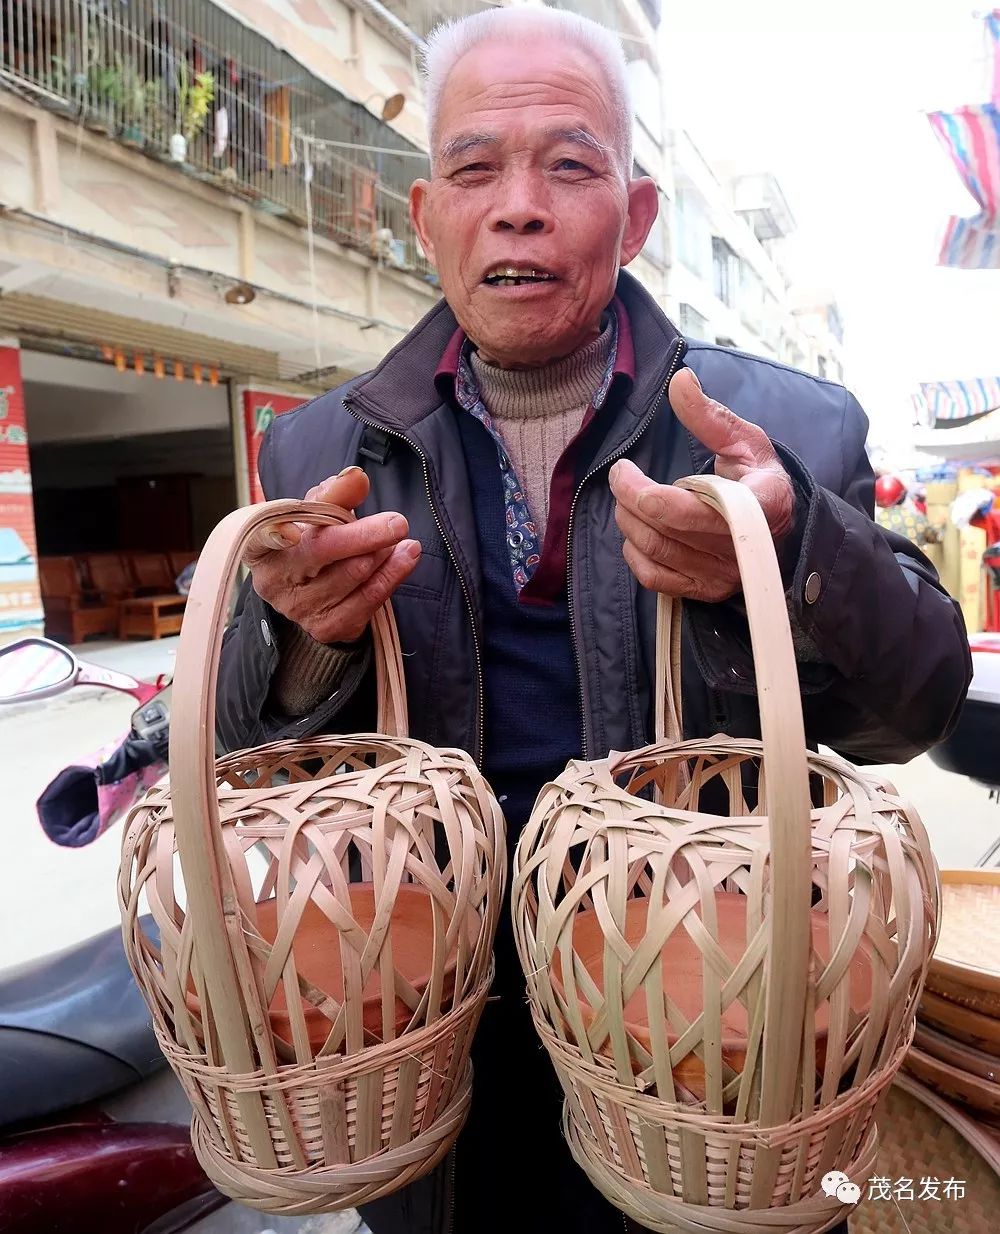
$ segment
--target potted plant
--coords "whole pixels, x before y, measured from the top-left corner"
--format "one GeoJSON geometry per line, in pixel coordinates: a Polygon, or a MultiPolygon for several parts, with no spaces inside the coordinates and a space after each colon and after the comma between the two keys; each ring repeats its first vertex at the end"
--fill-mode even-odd
{"type": "Polygon", "coordinates": [[[195,75],[193,83],[190,79],[187,66],[181,64],[178,75],[177,106],[177,129],[170,139],[170,155],[175,162],[184,163],[187,159],[188,144],[204,129],[214,95],[214,78],[212,72],[202,72],[195,75]]]}
{"type": "Polygon", "coordinates": [[[121,105],[123,98],[122,74],[118,65],[106,63],[99,59],[92,59],[86,68],[87,126],[99,132],[112,133],[117,129],[116,119],[117,109],[121,105]]]}
{"type": "Polygon", "coordinates": [[[145,137],[144,122],[156,112],[159,100],[159,82],[143,79],[134,68],[128,67],[122,74],[122,110],[123,124],[120,136],[124,142],[139,149],[143,148],[145,137]]]}

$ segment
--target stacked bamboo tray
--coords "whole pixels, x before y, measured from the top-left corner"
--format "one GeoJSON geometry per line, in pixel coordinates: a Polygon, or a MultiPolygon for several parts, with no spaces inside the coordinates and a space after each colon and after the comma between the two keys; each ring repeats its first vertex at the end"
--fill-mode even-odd
{"type": "Polygon", "coordinates": [[[850,1234],[985,1234],[998,1228],[1000,1208],[1000,871],[976,870],[941,871],[941,928],[919,1006],[914,1040],[878,1118],[881,1138],[873,1177],[894,1194],[892,1199],[869,1188],[849,1219],[850,1234]],[[922,1195],[921,1178],[961,1180],[961,1195],[922,1195]],[[898,1179],[912,1183],[913,1193],[897,1193],[898,1179]]]}
{"type": "Polygon", "coordinates": [[[924,1086],[963,1109],[969,1117],[988,1126],[1000,1128],[1000,871],[978,869],[942,871],[942,916],[940,936],[929,969],[912,1046],[904,1063],[905,1069],[924,1086]]]}

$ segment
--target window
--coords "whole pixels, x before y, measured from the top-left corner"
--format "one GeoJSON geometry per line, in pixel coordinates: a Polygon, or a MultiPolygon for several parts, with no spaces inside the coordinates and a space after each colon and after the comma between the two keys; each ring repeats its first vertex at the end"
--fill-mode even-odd
{"type": "Polygon", "coordinates": [[[676,250],[678,259],[694,274],[704,279],[708,278],[710,272],[711,250],[711,234],[708,219],[696,195],[690,190],[679,188],[676,195],[674,211],[676,234],[676,250]]]}
{"type": "Polygon", "coordinates": [[[712,239],[713,285],[716,296],[730,307],[735,307],[740,279],[740,259],[730,245],[722,238],[715,235],[712,239]]]}
{"type": "Polygon", "coordinates": [[[705,340],[710,340],[708,319],[698,312],[690,304],[680,303],[679,322],[681,333],[690,338],[705,340]]]}

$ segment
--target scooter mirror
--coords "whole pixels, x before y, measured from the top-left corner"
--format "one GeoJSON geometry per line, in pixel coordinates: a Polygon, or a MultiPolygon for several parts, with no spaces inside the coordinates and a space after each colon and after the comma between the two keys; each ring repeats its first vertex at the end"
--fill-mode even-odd
{"type": "Polygon", "coordinates": [[[29,638],[0,648],[0,704],[19,703],[47,698],[70,689],[76,682],[79,672],[77,661],[70,651],[58,644],[43,638],[29,638]]]}

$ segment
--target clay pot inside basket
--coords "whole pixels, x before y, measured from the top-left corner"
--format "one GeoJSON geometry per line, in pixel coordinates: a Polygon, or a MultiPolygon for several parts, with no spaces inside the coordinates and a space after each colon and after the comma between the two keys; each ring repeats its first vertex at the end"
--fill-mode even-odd
{"type": "MultiPolygon", "coordinates": [[[[422,995],[430,980],[433,964],[434,929],[431,896],[425,888],[415,884],[401,884],[395,897],[389,929],[394,969],[422,995]]],[[[293,948],[298,974],[339,1002],[345,997],[340,933],[317,905],[310,900],[297,926],[293,948]]],[[[384,1041],[380,974],[376,966],[363,986],[363,1021],[366,1045],[384,1041]]],[[[353,918],[366,935],[370,932],[375,913],[375,891],[371,883],[351,883],[349,890],[353,918]]],[[[270,1028],[276,1037],[291,1045],[292,1031],[284,983],[279,981],[269,1007],[270,1028]]],[[[329,1017],[303,999],[304,1016],[311,1048],[318,1050],[325,1042],[333,1025],[329,1017]]],[[[278,923],[277,900],[270,899],[257,904],[257,929],[269,943],[275,940],[278,923]]],[[[445,1008],[453,997],[456,958],[454,944],[446,960],[442,997],[445,1008]]],[[[398,995],[395,1000],[394,1036],[402,1035],[412,1018],[413,1012],[398,995]]],[[[198,999],[192,991],[186,999],[193,1012],[198,1010],[198,999]]],[[[446,929],[439,912],[439,934],[446,929]]]]}
{"type": "MultiPolygon", "coordinates": [[[[689,1023],[702,1012],[702,954],[682,926],[669,937],[661,954],[663,988],[689,1023]]],[[[603,991],[605,938],[599,918],[592,910],[583,910],[573,918],[573,950],[599,988],[603,991]]],[[[735,966],[746,950],[746,897],[739,893],[717,892],[718,937],[725,954],[735,966]]],[[[746,1061],[747,1011],[738,998],[722,1012],[722,1057],[728,1066],[740,1073],[746,1061]]],[[[863,947],[853,956],[850,971],[851,1028],[868,1010],[871,998],[872,976],[869,952],[863,947]]],[[[696,1053],[689,1053],[672,1068],[680,1099],[701,1102],[707,1097],[704,1064],[696,1053]]],[[[627,1031],[647,1051],[652,1051],[645,991],[640,987],[626,1003],[624,1017],[627,1031]]],[[[628,901],[624,934],[630,947],[635,948],[646,933],[647,899],[639,898],[628,901]]],[[[821,965],[830,958],[828,919],[824,911],[812,911],[812,945],[821,965]]],[[[822,1070],[826,1055],[826,1032],[830,1017],[826,1002],[817,1009],[817,1070],[822,1070]]],[[[563,995],[561,956],[557,952],[553,962],[552,981],[563,995]]],[[[581,993],[579,1000],[583,1022],[589,1026],[595,1016],[590,1004],[581,993]]],[[[666,1039],[672,1046],[680,1035],[671,1028],[666,1039]]],[[[612,1052],[609,1040],[600,1052],[609,1056],[612,1052]]]]}

